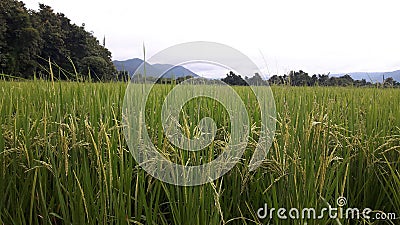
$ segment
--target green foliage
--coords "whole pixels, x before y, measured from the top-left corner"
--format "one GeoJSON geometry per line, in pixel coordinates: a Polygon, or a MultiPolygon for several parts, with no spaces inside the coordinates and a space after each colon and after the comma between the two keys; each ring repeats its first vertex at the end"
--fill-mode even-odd
{"type": "Polygon", "coordinates": [[[232,85],[246,86],[249,84],[240,76],[242,75],[236,75],[234,72],[230,71],[226,76],[225,78],[221,79],[221,80],[227,84],[232,85]]]}
{"type": "Polygon", "coordinates": [[[95,73],[96,80],[103,80],[110,79],[116,72],[111,60],[111,52],[101,45],[97,39],[82,26],[81,27],[71,23],[69,19],[62,13],[55,13],[51,7],[41,4],[37,12],[27,10],[22,2],[14,0],[2,0],[0,3],[0,67],[3,73],[25,78],[31,78],[35,72],[39,76],[46,77],[47,72],[44,72],[49,60],[63,69],[56,78],[72,80],[78,79],[70,74],[75,74],[75,68],[80,75],[88,76],[88,66],[90,66],[90,72],[95,73]]]}
{"type": "Polygon", "coordinates": [[[83,58],[81,62],[82,66],[87,68],[87,74],[91,74],[94,77],[99,80],[102,78],[103,79],[110,79],[113,77],[109,75],[113,72],[109,67],[108,68],[107,62],[104,58],[97,56],[91,56],[83,58]]]}
{"type": "Polygon", "coordinates": [[[18,76],[27,77],[23,74],[33,74],[36,56],[39,52],[39,43],[40,39],[38,31],[32,26],[30,15],[22,2],[8,0],[0,1],[0,21],[3,21],[1,28],[0,45],[0,54],[1,68],[2,72],[18,76]]]}
{"type": "Polygon", "coordinates": [[[400,83],[395,81],[392,77],[386,78],[382,84],[372,84],[371,82],[367,82],[365,79],[359,80],[355,80],[349,75],[345,75],[338,77],[329,77],[329,75],[323,74],[314,75],[310,77],[307,72],[301,71],[291,71],[287,76],[286,74],[282,76],[274,75],[269,78],[267,82],[261,78],[261,77],[257,72],[253,77],[249,78],[246,75],[245,79],[231,71],[221,80],[230,85],[246,86],[251,85],[265,85],[270,84],[275,85],[298,86],[342,86],[365,87],[371,87],[375,86],[384,87],[400,87],[400,83]]]}
{"type": "MultiPolygon", "coordinates": [[[[367,82],[365,79],[359,80],[354,80],[351,76],[347,74],[339,77],[330,77],[326,74],[321,74],[310,76],[305,72],[301,70],[299,71],[292,71],[287,75],[280,76],[276,75],[271,76],[268,81],[269,84],[279,85],[298,86],[349,86],[360,87],[375,86],[371,82],[367,82]]],[[[396,87],[394,86],[400,87],[400,83],[395,81],[393,78],[389,77],[384,81],[382,85],[377,83],[378,86],[387,87],[396,87]]]]}

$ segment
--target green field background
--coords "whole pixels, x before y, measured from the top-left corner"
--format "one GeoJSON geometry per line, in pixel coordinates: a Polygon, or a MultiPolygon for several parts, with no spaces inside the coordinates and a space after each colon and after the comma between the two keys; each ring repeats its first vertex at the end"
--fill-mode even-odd
{"type": "MultiPolygon", "coordinates": [[[[0,224],[244,224],[399,224],[399,219],[382,221],[357,219],[353,220],[324,218],[320,220],[299,220],[259,219],[255,213],[266,204],[270,207],[298,208],[313,207],[320,209],[329,205],[336,208],[336,198],[347,197],[347,207],[368,208],[379,211],[400,213],[400,89],[378,88],[322,87],[272,87],[276,103],[276,134],[267,158],[257,170],[249,172],[248,165],[258,137],[260,115],[257,109],[255,100],[248,87],[236,87],[251,115],[251,137],[242,160],[229,172],[221,178],[208,184],[194,187],[180,187],[164,183],[153,178],[140,168],[130,153],[125,142],[121,120],[122,105],[126,87],[126,83],[85,83],[32,81],[28,82],[0,82],[0,224]]],[[[163,135],[160,116],[161,101],[172,87],[171,85],[157,85],[148,102],[148,129],[155,146],[172,160],[181,163],[189,159],[196,163],[201,163],[205,154],[210,160],[223,150],[229,133],[230,122],[223,108],[211,100],[204,101],[195,108],[196,102],[188,103],[184,108],[181,118],[185,134],[190,137],[194,135],[199,117],[206,115],[214,118],[219,128],[216,138],[205,153],[189,154],[174,148],[163,135]]]]}

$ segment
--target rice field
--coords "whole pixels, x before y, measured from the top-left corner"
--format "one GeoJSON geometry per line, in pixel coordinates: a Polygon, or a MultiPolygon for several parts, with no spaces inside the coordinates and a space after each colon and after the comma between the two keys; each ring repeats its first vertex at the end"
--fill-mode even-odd
{"type": "MultiPolygon", "coordinates": [[[[259,133],[260,113],[255,100],[248,87],[234,87],[249,111],[251,125],[249,142],[239,163],[221,178],[207,184],[191,187],[182,187],[164,183],[152,177],[139,166],[128,149],[123,133],[122,106],[127,83],[97,83],[49,82],[37,80],[26,82],[0,82],[0,224],[212,224],[400,224],[400,89],[324,87],[272,87],[276,103],[276,130],[272,145],[266,159],[258,169],[249,172],[248,164],[257,142],[259,133]],[[338,197],[344,197],[348,200],[344,208],[369,208],[373,210],[372,214],[381,212],[395,213],[398,218],[382,220],[360,218],[356,219],[342,218],[298,219],[260,218],[257,214],[258,209],[267,204],[269,208],[302,208],[313,207],[318,210],[328,206],[336,207],[338,197]]],[[[183,130],[188,137],[195,137],[198,123],[203,116],[212,117],[218,126],[216,137],[206,150],[198,153],[187,153],[176,148],[165,138],[161,124],[161,107],[163,99],[174,86],[157,84],[147,103],[146,124],[153,144],[172,161],[199,164],[214,158],[223,150],[229,136],[230,121],[228,115],[221,105],[210,99],[188,102],[183,109],[180,118],[183,130]]]]}

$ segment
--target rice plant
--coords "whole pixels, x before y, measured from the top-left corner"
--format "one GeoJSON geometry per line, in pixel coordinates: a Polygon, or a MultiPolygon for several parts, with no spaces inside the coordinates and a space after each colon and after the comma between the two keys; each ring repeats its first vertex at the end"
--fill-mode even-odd
{"type": "MultiPolygon", "coordinates": [[[[121,113],[126,83],[93,83],[49,82],[37,80],[33,81],[10,82],[0,81],[0,224],[340,224],[399,224],[399,219],[376,220],[370,219],[333,219],[326,217],[314,220],[310,219],[282,220],[276,217],[262,219],[257,216],[257,210],[266,204],[270,207],[296,208],[336,206],[337,197],[346,197],[348,201],[345,207],[370,208],[376,211],[393,212],[400,216],[400,150],[400,89],[320,87],[272,87],[277,107],[277,126],[272,146],[261,167],[254,171],[249,171],[248,164],[258,139],[260,114],[255,99],[248,87],[235,87],[237,92],[243,100],[250,115],[250,135],[246,150],[238,164],[220,179],[204,185],[192,187],[182,187],[164,183],[147,174],[133,158],[124,139],[121,113]]],[[[152,141],[164,155],[173,161],[201,164],[222,152],[229,136],[230,119],[223,107],[211,99],[194,100],[187,103],[181,112],[179,121],[187,137],[196,137],[198,122],[205,116],[213,117],[218,127],[215,139],[204,152],[193,154],[179,150],[166,139],[161,124],[161,104],[173,85],[156,85],[147,103],[146,125],[152,141]]]]}

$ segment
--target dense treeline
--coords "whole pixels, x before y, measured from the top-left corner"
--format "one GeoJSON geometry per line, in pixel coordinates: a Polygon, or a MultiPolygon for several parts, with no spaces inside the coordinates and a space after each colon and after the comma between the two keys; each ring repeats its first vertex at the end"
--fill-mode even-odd
{"type": "Polygon", "coordinates": [[[400,86],[400,83],[395,81],[391,76],[383,80],[382,83],[372,83],[364,79],[360,80],[355,80],[349,75],[344,75],[339,77],[335,77],[325,74],[321,74],[309,76],[309,74],[301,70],[299,71],[292,71],[287,75],[280,76],[276,75],[269,78],[268,83],[278,85],[303,86],[357,86],[355,87],[368,86],[379,85],[387,87],[396,86],[400,86]]]}
{"type": "MultiPolygon", "coordinates": [[[[364,79],[360,80],[354,80],[350,75],[346,75],[339,77],[331,77],[325,74],[321,74],[309,76],[309,74],[301,70],[299,71],[292,71],[287,75],[280,76],[276,75],[271,76],[268,80],[268,83],[272,85],[304,86],[353,86],[358,87],[379,85],[385,87],[400,87],[400,83],[396,81],[391,77],[384,79],[382,83],[374,83],[368,82],[364,79]]],[[[261,78],[259,74],[255,74],[255,76],[248,78],[249,77],[242,78],[241,75],[238,75],[231,71],[221,80],[230,85],[248,86],[248,84],[255,85],[266,85],[267,83],[261,78]]]]}
{"type": "Polygon", "coordinates": [[[95,80],[106,80],[111,78],[116,72],[115,68],[111,60],[111,52],[94,37],[92,33],[86,31],[84,24],[80,26],[73,24],[63,13],[55,13],[51,7],[40,3],[38,11],[28,10],[23,3],[15,0],[0,0],[0,71],[1,73],[24,78],[32,78],[34,75],[45,78],[49,76],[49,60],[51,61],[54,74],[57,78],[64,79],[75,80],[79,77],[90,76],[95,80]]]}

